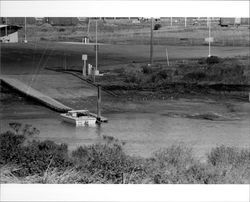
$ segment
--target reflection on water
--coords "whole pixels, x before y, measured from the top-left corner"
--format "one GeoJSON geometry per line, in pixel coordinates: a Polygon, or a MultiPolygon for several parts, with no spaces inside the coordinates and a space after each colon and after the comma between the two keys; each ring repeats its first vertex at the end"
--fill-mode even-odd
{"type": "Polygon", "coordinates": [[[41,139],[50,139],[58,142],[63,142],[68,144],[70,149],[74,149],[81,145],[87,145],[104,141],[102,136],[111,136],[126,143],[124,147],[127,154],[148,156],[158,149],[169,146],[173,144],[183,143],[193,147],[197,156],[203,155],[213,147],[217,145],[231,145],[239,147],[249,147],[249,131],[249,120],[219,121],[202,120],[176,117],[170,117],[162,115],[158,113],[130,113],[110,114],[104,115],[109,119],[109,123],[104,123],[95,127],[77,127],[62,121],[58,114],[42,107],[31,103],[22,102],[18,101],[10,106],[6,103],[0,108],[1,116],[0,128],[1,132],[8,130],[8,123],[15,121],[16,122],[32,124],[35,127],[40,130],[40,135],[41,139]]]}

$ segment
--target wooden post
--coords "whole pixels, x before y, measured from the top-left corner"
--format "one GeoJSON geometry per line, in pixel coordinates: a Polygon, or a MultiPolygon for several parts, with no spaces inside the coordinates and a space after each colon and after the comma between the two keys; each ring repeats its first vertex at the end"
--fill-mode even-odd
{"type": "Polygon", "coordinates": [[[68,54],[64,53],[64,69],[67,70],[67,55],[68,54]]]}
{"type": "Polygon", "coordinates": [[[98,89],[97,100],[97,123],[101,123],[101,87],[102,86],[98,85],[98,89]]]}
{"type": "Polygon", "coordinates": [[[83,61],[83,67],[82,74],[85,78],[86,76],[86,60],[83,61]]]}
{"type": "Polygon", "coordinates": [[[25,22],[25,36],[24,43],[27,43],[27,28],[26,25],[27,27],[26,23],[27,25],[26,17],[24,18],[25,22]]]}

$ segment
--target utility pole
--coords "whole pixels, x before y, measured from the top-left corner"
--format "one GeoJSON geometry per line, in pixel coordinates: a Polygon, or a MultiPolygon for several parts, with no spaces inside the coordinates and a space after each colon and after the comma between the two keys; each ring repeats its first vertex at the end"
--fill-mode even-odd
{"type": "Polygon", "coordinates": [[[87,35],[88,39],[89,38],[89,34],[90,24],[90,18],[88,18],[88,22],[87,35]]]}
{"type": "Polygon", "coordinates": [[[96,42],[96,69],[97,71],[98,63],[98,46],[97,42],[98,44],[97,33],[97,28],[98,24],[96,19],[96,34],[95,32],[96,36],[95,34],[96,38],[95,36],[96,42]]]}
{"type": "Polygon", "coordinates": [[[150,47],[150,65],[153,65],[153,18],[151,18],[151,32],[150,47]]]}
{"type": "Polygon", "coordinates": [[[6,28],[5,29],[5,35],[7,36],[8,35],[7,26],[8,26],[7,23],[7,16],[5,19],[6,28]]]}
{"type": "Polygon", "coordinates": [[[208,21],[209,31],[209,52],[208,57],[212,56],[211,55],[211,23],[209,18],[208,17],[209,23],[208,21]]]}
{"type": "Polygon", "coordinates": [[[95,69],[93,77],[93,81],[95,84],[95,75],[97,70],[98,64],[98,51],[97,36],[97,18],[96,20],[96,27],[95,40],[96,38],[95,43],[96,41],[95,46],[95,57],[96,55],[95,60],[95,69]]]}

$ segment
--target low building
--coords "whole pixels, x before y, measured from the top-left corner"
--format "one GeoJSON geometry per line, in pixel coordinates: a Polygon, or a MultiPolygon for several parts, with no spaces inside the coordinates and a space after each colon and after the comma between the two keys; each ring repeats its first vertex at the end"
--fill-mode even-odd
{"type": "Polygon", "coordinates": [[[249,27],[249,18],[220,18],[219,21],[219,25],[223,27],[224,25],[224,27],[233,26],[248,25],[249,27]]]}
{"type": "Polygon", "coordinates": [[[0,25],[0,42],[5,43],[17,43],[18,41],[18,30],[22,28],[22,27],[17,26],[13,25],[0,25]]]}

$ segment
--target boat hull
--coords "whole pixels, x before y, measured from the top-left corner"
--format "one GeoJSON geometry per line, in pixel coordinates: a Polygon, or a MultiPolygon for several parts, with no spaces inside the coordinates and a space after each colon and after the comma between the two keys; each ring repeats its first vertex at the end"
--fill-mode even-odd
{"type": "Polygon", "coordinates": [[[96,118],[92,117],[83,117],[79,118],[69,117],[67,115],[63,114],[61,114],[63,121],[73,124],[77,126],[94,126],[96,123],[96,118]]]}

